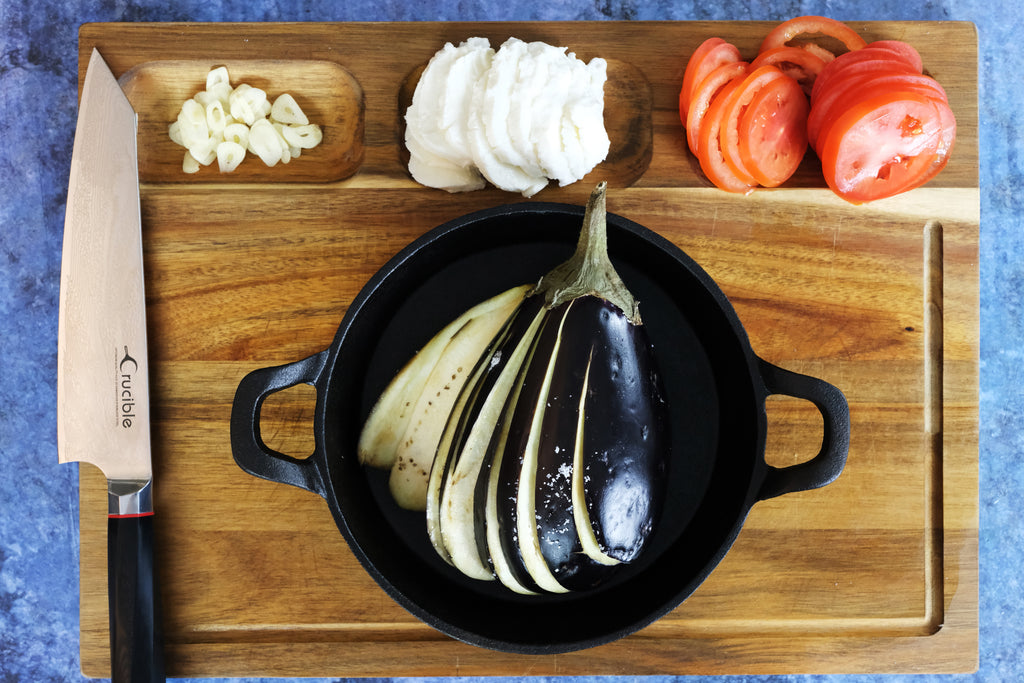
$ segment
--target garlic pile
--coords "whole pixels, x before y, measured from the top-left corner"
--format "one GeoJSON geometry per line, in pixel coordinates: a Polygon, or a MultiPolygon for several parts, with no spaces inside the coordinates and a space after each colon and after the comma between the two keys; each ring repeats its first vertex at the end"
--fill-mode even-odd
{"type": "Polygon", "coordinates": [[[176,119],[169,127],[169,134],[172,141],[186,148],[182,168],[185,173],[194,173],[216,160],[220,172],[231,172],[242,162],[248,151],[256,155],[268,166],[289,162],[305,149],[311,149],[322,141],[322,131],[318,125],[309,123],[308,118],[290,94],[282,94],[271,103],[265,91],[245,83],[232,88],[226,67],[213,68],[206,76],[206,89],[184,102],[176,119]]]}
{"type": "Polygon", "coordinates": [[[486,38],[472,37],[456,47],[449,42],[431,58],[418,83],[406,115],[405,141],[410,153],[409,170],[417,183],[454,192],[481,189],[487,181],[502,189],[532,196],[554,179],[561,187],[580,180],[607,156],[610,144],[604,124],[604,85],[607,79],[607,62],[599,57],[586,64],[562,47],[510,38],[495,52],[486,38]]]}

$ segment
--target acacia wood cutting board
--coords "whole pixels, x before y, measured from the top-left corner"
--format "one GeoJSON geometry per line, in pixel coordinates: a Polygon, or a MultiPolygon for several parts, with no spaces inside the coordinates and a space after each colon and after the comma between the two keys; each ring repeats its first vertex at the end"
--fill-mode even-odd
{"type": "MultiPolygon", "coordinates": [[[[193,24],[87,24],[80,29],[80,83],[93,46],[101,51],[140,114],[140,168],[153,400],[155,495],[169,676],[376,676],[971,671],[978,662],[978,229],[977,35],[973,24],[948,22],[851,22],[865,39],[906,39],[921,51],[926,69],[946,88],[959,127],[949,167],[925,188],[865,206],[849,206],[826,189],[812,153],[787,186],[742,197],[711,189],[686,149],[676,105],[686,58],[704,38],[722,35],[750,59],[773,24],[764,22],[193,24]],[[648,628],[615,643],[578,653],[536,657],[496,653],[450,640],[417,621],[380,590],[350,553],[322,498],[248,476],[233,463],[227,422],[239,379],[256,368],[298,360],[328,347],[348,305],[369,277],[402,247],[431,228],[463,214],[524,199],[492,189],[456,196],[416,185],[405,171],[400,110],[416,72],[442,44],[476,35],[497,45],[510,36],[568,46],[586,61],[597,55],[609,59],[608,118],[614,141],[609,159],[579,184],[545,189],[533,199],[584,204],[595,180],[609,180],[609,209],[662,234],[696,260],[720,285],[738,312],[758,356],[783,367],[822,378],[842,389],[851,404],[851,447],[846,470],[833,485],[757,503],[725,560],[687,602],[648,628]],[[294,94],[325,131],[324,145],[283,166],[267,169],[251,158],[233,175],[180,173],[181,152],[164,135],[182,100],[203,87],[206,70],[227,63],[234,79],[294,94]]],[[[97,470],[81,468],[81,667],[90,676],[108,676],[104,480],[97,470]]],[[[814,455],[821,440],[821,416],[804,400],[775,397],[768,400],[768,463],[788,466],[814,455]]],[[[312,451],[313,388],[301,386],[270,396],[261,414],[264,440],[297,457],[312,451]]]]}

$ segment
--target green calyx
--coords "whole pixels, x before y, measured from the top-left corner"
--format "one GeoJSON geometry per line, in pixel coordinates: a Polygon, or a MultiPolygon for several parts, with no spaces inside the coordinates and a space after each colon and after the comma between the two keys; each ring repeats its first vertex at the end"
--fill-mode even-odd
{"type": "Polygon", "coordinates": [[[603,299],[618,307],[633,325],[642,324],[638,303],[614,268],[608,255],[607,245],[606,182],[601,182],[596,187],[588,200],[579,239],[574,255],[542,277],[533,293],[545,296],[545,306],[552,308],[584,296],[595,296],[603,299]]]}

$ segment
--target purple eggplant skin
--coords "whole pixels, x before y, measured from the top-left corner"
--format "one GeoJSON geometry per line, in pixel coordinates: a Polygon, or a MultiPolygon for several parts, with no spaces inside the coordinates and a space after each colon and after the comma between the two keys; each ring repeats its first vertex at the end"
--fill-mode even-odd
{"type": "MultiPolygon", "coordinates": [[[[486,396],[490,393],[503,370],[511,358],[514,349],[543,305],[543,301],[538,297],[527,297],[519,307],[496,338],[494,345],[479,362],[487,366],[477,386],[463,388],[473,392],[474,396],[469,402],[467,408],[459,418],[461,423],[458,437],[452,450],[455,455],[462,452],[470,427],[478,418],[486,396]]],[[[476,544],[481,557],[488,558],[486,534],[486,507],[488,474],[501,424],[499,423],[492,434],[491,443],[476,483],[473,503],[476,544]]],[[[445,481],[458,463],[456,455],[450,461],[444,473],[445,481]]],[[[509,410],[507,398],[503,415],[509,410]]]]}
{"type": "MultiPolygon", "coordinates": [[[[528,357],[522,368],[518,379],[519,391],[513,403],[511,395],[503,419],[509,421],[507,438],[500,451],[496,450],[489,454],[490,462],[488,467],[500,467],[497,488],[497,521],[502,553],[515,580],[532,592],[541,593],[545,591],[530,574],[524,561],[518,529],[518,489],[534,408],[541,396],[542,384],[538,375],[542,375],[547,362],[554,350],[558,332],[557,321],[550,310],[545,316],[528,357]]],[[[496,434],[505,426],[499,425],[496,434]]],[[[544,303],[540,297],[535,297],[539,302],[544,303]]]]}
{"type": "Polygon", "coordinates": [[[604,553],[624,563],[637,558],[650,538],[661,514],[666,496],[670,448],[670,417],[653,347],[643,325],[634,325],[613,305],[593,297],[578,300],[585,305],[579,316],[583,321],[596,320],[598,329],[590,333],[597,339],[591,367],[585,413],[584,448],[586,502],[595,534],[604,553]]]}
{"type": "Polygon", "coordinates": [[[669,418],[653,350],[643,325],[634,325],[616,306],[596,296],[583,296],[549,310],[533,359],[523,379],[523,393],[513,419],[512,434],[502,461],[501,517],[509,555],[516,562],[516,575],[526,575],[517,528],[516,490],[523,465],[523,453],[538,400],[544,408],[534,487],[537,537],[544,560],[558,584],[570,591],[591,590],[615,575],[626,564],[637,558],[653,535],[664,504],[668,468],[669,418]],[[592,529],[603,553],[621,564],[604,564],[585,554],[573,510],[572,481],[581,399],[583,412],[584,497],[592,529]],[[552,353],[556,354],[547,394],[541,392],[552,353]]]}

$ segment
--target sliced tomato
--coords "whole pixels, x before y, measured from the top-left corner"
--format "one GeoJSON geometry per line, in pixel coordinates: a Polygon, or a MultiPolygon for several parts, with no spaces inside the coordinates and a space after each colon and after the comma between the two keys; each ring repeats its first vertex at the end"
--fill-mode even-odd
{"type": "Polygon", "coordinates": [[[845,53],[826,65],[818,75],[811,93],[811,100],[813,104],[824,89],[829,87],[831,80],[850,69],[859,68],[872,68],[856,66],[865,63],[877,64],[885,63],[895,70],[913,71],[909,63],[890,50],[879,48],[866,48],[853,52],[845,53]]]}
{"type": "Polygon", "coordinates": [[[763,87],[752,99],[740,119],[739,126],[739,152],[744,165],[759,184],[766,187],[777,187],[790,178],[796,171],[805,155],[808,146],[806,126],[809,104],[801,86],[792,78],[785,77],[775,80],[763,87]]]}
{"type": "Polygon", "coordinates": [[[679,98],[679,108],[681,116],[685,116],[689,108],[689,103],[696,88],[711,72],[721,65],[741,61],[740,53],[737,47],[721,38],[714,37],[706,40],[700,45],[688,61],[684,76],[679,98]]]}
{"type": "Polygon", "coordinates": [[[956,134],[956,123],[955,116],[947,102],[932,100],[939,115],[942,131],[935,157],[930,167],[922,173],[914,187],[920,187],[935,177],[947,164],[954,145],[956,134]]]}
{"type": "Polygon", "coordinates": [[[739,77],[728,82],[714,97],[709,108],[700,125],[697,156],[702,170],[707,178],[717,187],[726,191],[747,194],[755,188],[756,184],[746,182],[737,177],[725,162],[720,145],[720,130],[724,105],[733,90],[739,87],[745,78],[739,77]]]}
{"type": "Polygon", "coordinates": [[[735,78],[745,76],[748,72],[750,65],[746,62],[735,62],[720,66],[701,82],[694,92],[685,119],[688,147],[693,154],[697,155],[699,148],[699,133],[701,124],[715,95],[729,82],[735,78]]]}
{"type": "MultiPolygon", "coordinates": [[[[820,35],[831,37],[839,41],[849,50],[858,50],[866,46],[866,41],[855,31],[845,24],[837,20],[822,16],[807,15],[793,18],[778,25],[766,36],[761,45],[759,52],[764,52],[770,49],[784,46],[799,36],[807,36],[820,35]]],[[[825,49],[818,46],[821,51],[825,49]]]]}
{"type": "Polygon", "coordinates": [[[900,59],[904,61],[918,73],[923,72],[923,61],[921,56],[917,50],[911,45],[905,42],[897,40],[879,40],[868,44],[866,48],[888,50],[900,59]]]}
{"type": "Polygon", "coordinates": [[[771,49],[761,53],[751,62],[751,68],[755,69],[765,65],[773,65],[777,67],[785,74],[798,82],[806,94],[810,94],[814,81],[826,64],[825,60],[807,50],[790,46],[784,46],[771,49]]]}
{"type": "Polygon", "coordinates": [[[951,145],[945,114],[940,108],[949,106],[919,93],[897,91],[866,98],[843,113],[823,138],[819,154],[826,183],[839,196],[852,203],[861,203],[896,195],[923,184],[945,165],[951,145]]]}
{"type": "Polygon", "coordinates": [[[893,92],[912,92],[941,101],[946,102],[945,92],[937,82],[923,74],[900,72],[880,72],[849,78],[839,82],[817,101],[812,106],[807,121],[807,133],[811,146],[817,151],[820,147],[819,143],[828,130],[846,110],[863,100],[893,92]]]}
{"type": "Polygon", "coordinates": [[[822,77],[820,85],[812,89],[811,100],[813,104],[824,101],[832,91],[846,89],[850,81],[872,76],[897,73],[918,74],[902,61],[896,59],[878,58],[867,60],[860,60],[854,63],[847,64],[844,68],[829,72],[822,77]]]}
{"type": "Polygon", "coordinates": [[[750,72],[737,87],[731,89],[729,95],[722,103],[719,139],[721,151],[725,162],[735,176],[744,182],[753,185],[759,184],[751,171],[746,166],[740,152],[740,133],[739,124],[741,116],[756,94],[776,80],[787,78],[776,66],[766,65],[750,72]]]}
{"type": "Polygon", "coordinates": [[[832,52],[812,42],[799,45],[799,48],[820,59],[825,63],[829,63],[830,61],[834,60],[836,55],[832,52]]]}

